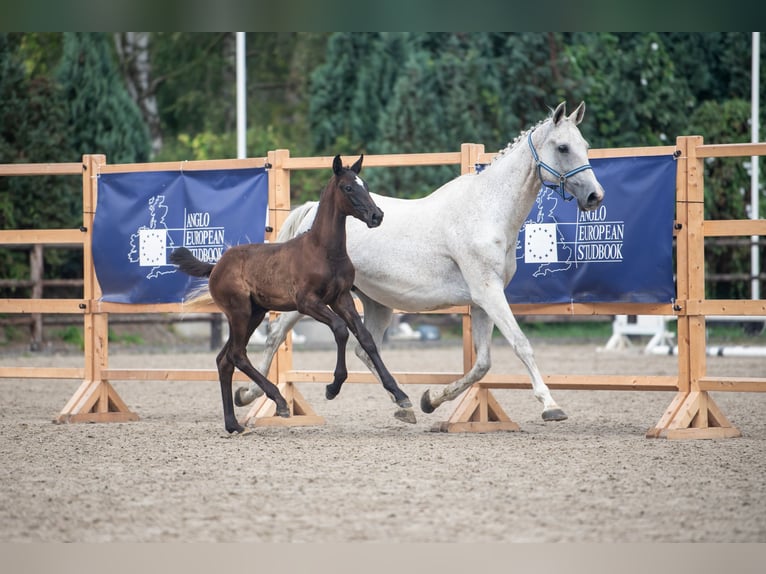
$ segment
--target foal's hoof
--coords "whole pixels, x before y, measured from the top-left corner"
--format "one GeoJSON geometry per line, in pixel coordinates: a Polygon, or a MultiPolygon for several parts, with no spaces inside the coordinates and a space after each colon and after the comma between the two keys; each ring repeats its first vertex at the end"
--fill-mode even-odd
{"type": "Polygon", "coordinates": [[[396,419],[406,423],[414,424],[417,422],[416,417],[412,408],[401,408],[396,411],[394,415],[396,419]]]}
{"type": "Polygon", "coordinates": [[[548,409],[543,411],[542,417],[545,422],[556,421],[560,421],[567,420],[568,418],[564,411],[559,407],[548,409]]]}
{"type": "Polygon", "coordinates": [[[421,410],[425,413],[430,413],[434,412],[435,408],[432,404],[430,399],[429,390],[426,390],[421,397],[420,406],[421,410]]]}
{"type": "Polygon", "coordinates": [[[248,387],[240,387],[235,391],[234,398],[234,402],[236,406],[240,407],[248,405],[252,402],[259,396],[257,392],[250,393],[248,387]]]}

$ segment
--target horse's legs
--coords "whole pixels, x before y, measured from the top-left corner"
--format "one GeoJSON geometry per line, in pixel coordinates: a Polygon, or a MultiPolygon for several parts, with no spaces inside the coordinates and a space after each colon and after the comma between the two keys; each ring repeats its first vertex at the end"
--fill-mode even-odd
{"type": "MultiPolygon", "coordinates": [[[[397,384],[394,378],[385,366],[381,358],[372,336],[363,324],[361,318],[357,312],[351,295],[347,293],[338,298],[330,307],[340,316],[355,336],[369,357],[384,387],[391,395],[393,399],[405,412],[397,413],[396,417],[407,422],[416,422],[409,397],[402,390],[397,384]]],[[[334,382],[327,390],[328,396],[334,391],[336,396],[339,391],[341,383],[334,382]]]]}
{"type": "MultiPolygon", "coordinates": [[[[224,412],[225,425],[228,432],[240,432],[244,430],[235,419],[231,383],[234,367],[239,369],[259,385],[268,397],[276,403],[276,412],[278,416],[289,417],[289,408],[286,401],[276,386],[254,368],[247,356],[246,348],[250,337],[255,329],[263,319],[266,313],[265,309],[255,308],[251,314],[246,317],[241,313],[226,313],[229,320],[229,339],[217,359],[224,412]]],[[[249,300],[239,302],[239,307],[235,302],[231,302],[235,308],[246,309],[249,305],[249,300]]]]}
{"type": "MultiPolygon", "coordinates": [[[[285,339],[287,334],[294,326],[302,316],[299,312],[293,312],[281,313],[276,320],[270,323],[267,338],[260,363],[257,370],[265,376],[267,376],[272,362],[278,348],[285,339]]],[[[234,396],[234,401],[237,406],[244,406],[250,403],[263,394],[263,391],[254,380],[246,387],[239,387],[234,396]]]]}
{"type": "Polygon", "coordinates": [[[483,309],[475,306],[471,310],[471,320],[472,338],[476,354],[476,360],[468,372],[461,378],[445,386],[440,392],[432,394],[431,389],[427,389],[422,395],[420,404],[422,412],[431,413],[444,402],[453,400],[474,383],[482,378],[488,372],[491,365],[490,349],[492,333],[494,325],[492,321],[483,309]]]}
{"type": "MultiPolygon", "coordinates": [[[[362,302],[364,307],[364,315],[363,324],[372,337],[375,345],[379,352],[382,346],[383,337],[387,328],[390,324],[392,316],[392,309],[373,300],[359,290],[355,292],[362,302]]],[[[355,354],[367,367],[375,376],[382,383],[381,379],[370,358],[370,357],[361,345],[357,343],[355,346],[355,354]]]]}
{"type": "Polygon", "coordinates": [[[546,421],[560,421],[568,418],[564,411],[554,402],[548,387],[544,382],[536,363],[531,345],[519,326],[510,308],[499,280],[493,289],[492,285],[484,291],[481,303],[477,302],[487,313],[510,344],[516,354],[525,366],[530,376],[534,395],[543,405],[542,419],[546,421]]]}
{"type": "Polygon", "coordinates": [[[348,337],[348,330],[345,323],[320,300],[316,297],[312,295],[304,297],[303,301],[299,305],[299,312],[309,316],[326,325],[332,330],[335,339],[337,354],[334,374],[333,383],[326,387],[326,398],[331,400],[336,396],[347,377],[347,370],[345,353],[348,337]]]}

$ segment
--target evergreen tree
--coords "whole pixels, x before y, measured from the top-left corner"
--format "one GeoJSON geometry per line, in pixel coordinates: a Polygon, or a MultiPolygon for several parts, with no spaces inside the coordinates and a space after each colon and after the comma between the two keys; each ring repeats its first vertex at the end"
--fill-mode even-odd
{"type": "Polygon", "coordinates": [[[64,33],[62,59],[54,74],[62,86],[68,103],[68,112],[72,138],[72,146],[78,154],[104,153],[111,164],[120,163],[143,162],[148,160],[151,146],[148,131],[138,108],[128,94],[117,69],[109,36],[102,33],[64,33]]]}
{"type": "MultiPolygon", "coordinates": [[[[35,163],[80,161],[69,145],[69,135],[65,104],[60,88],[45,76],[27,77],[21,55],[21,36],[14,34],[0,34],[0,101],[4,102],[0,110],[0,163],[35,163]]],[[[37,176],[33,177],[0,177],[0,229],[64,229],[80,226],[82,221],[81,182],[78,178],[60,176],[37,176]]],[[[81,252],[48,249],[45,253],[46,277],[81,277],[81,252]]],[[[24,251],[2,249],[0,253],[0,267],[7,278],[25,279],[29,277],[28,256],[24,251]]],[[[8,296],[13,296],[10,290],[2,290],[8,296]]]]}
{"type": "Polygon", "coordinates": [[[680,77],[660,37],[655,33],[644,34],[578,33],[573,35],[568,50],[574,75],[583,80],[583,91],[590,117],[595,126],[589,141],[593,147],[623,147],[673,144],[677,135],[682,135],[686,120],[694,105],[694,98],[684,78],[680,77]]]}

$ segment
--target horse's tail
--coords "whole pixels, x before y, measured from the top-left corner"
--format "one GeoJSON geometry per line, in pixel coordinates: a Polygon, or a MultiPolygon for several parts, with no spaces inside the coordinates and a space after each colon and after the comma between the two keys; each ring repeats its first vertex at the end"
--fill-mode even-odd
{"type": "Polygon", "coordinates": [[[189,275],[196,277],[209,277],[214,267],[214,264],[206,263],[199,260],[185,247],[180,247],[171,252],[169,257],[170,261],[178,266],[181,271],[189,275]]]}
{"type": "MultiPolygon", "coordinates": [[[[198,260],[186,247],[180,247],[171,252],[169,257],[170,261],[178,266],[181,271],[189,275],[196,277],[209,277],[215,265],[198,260]]],[[[199,287],[192,292],[187,300],[184,301],[184,306],[191,309],[198,307],[207,305],[213,302],[209,292],[207,284],[199,287]]]]}
{"type": "Polygon", "coordinates": [[[298,234],[298,230],[309,212],[319,203],[315,201],[310,201],[292,210],[284,222],[277,236],[277,242],[284,242],[294,237],[298,234]]]}

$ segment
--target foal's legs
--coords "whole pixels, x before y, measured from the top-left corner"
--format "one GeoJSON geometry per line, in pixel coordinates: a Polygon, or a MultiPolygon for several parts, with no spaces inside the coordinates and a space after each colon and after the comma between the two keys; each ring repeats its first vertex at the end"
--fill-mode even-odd
{"type": "MultiPolygon", "coordinates": [[[[293,328],[294,326],[303,315],[295,310],[294,312],[280,313],[277,319],[269,324],[269,331],[259,366],[257,370],[265,376],[268,374],[275,354],[279,346],[284,341],[289,330],[293,328]]],[[[249,387],[239,387],[234,396],[234,401],[237,406],[244,406],[250,403],[263,394],[263,392],[256,382],[251,382],[249,387]]]]}
{"type": "MultiPolygon", "coordinates": [[[[394,378],[383,363],[372,335],[365,327],[355,307],[351,294],[345,294],[337,299],[331,307],[346,323],[368,356],[374,367],[373,373],[377,373],[379,379],[394,401],[402,409],[394,414],[397,418],[405,422],[412,423],[416,422],[410,399],[397,384],[394,378]]],[[[343,381],[335,382],[328,386],[326,393],[328,399],[333,398],[338,394],[343,381]]]]}
{"type": "MultiPolygon", "coordinates": [[[[276,386],[254,368],[247,357],[246,346],[255,329],[261,322],[265,316],[266,310],[258,308],[246,317],[241,313],[227,313],[229,325],[229,338],[216,359],[219,375],[224,413],[225,427],[228,433],[245,431],[243,427],[237,422],[234,412],[232,392],[232,378],[235,366],[259,385],[270,399],[276,403],[276,414],[283,417],[289,417],[290,413],[286,401],[276,386]]],[[[240,303],[239,309],[249,309],[249,301],[240,303]]]]}

